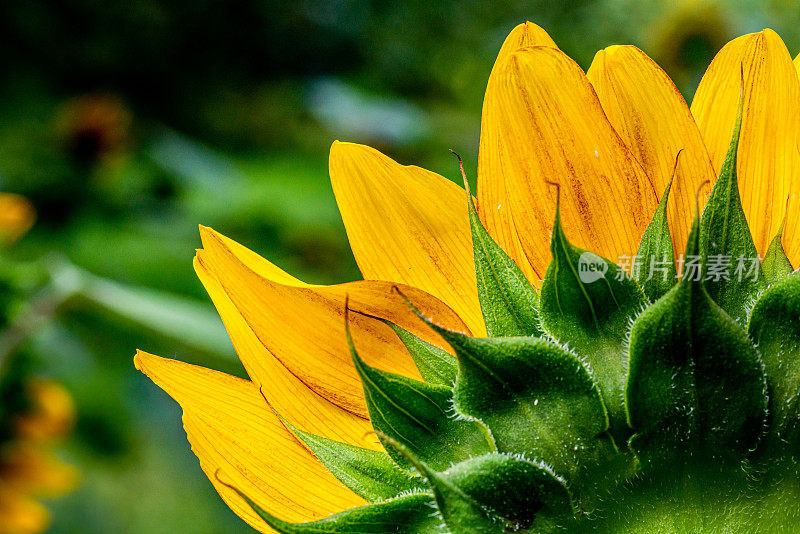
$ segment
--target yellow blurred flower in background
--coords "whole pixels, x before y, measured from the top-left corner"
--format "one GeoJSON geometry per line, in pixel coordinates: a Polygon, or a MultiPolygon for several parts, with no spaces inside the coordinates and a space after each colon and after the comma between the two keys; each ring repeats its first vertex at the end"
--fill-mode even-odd
{"type": "Polygon", "coordinates": [[[0,428],[0,534],[37,534],[47,530],[50,520],[48,510],[37,500],[43,498],[54,498],[73,490],[78,480],[78,474],[75,468],[60,461],[53,453],[53,447],[72,427],[74,420],[74,408],[71,397],[59,384],[49,380],[27,378],[14,404],[20,403],[23,409],[3,414],[3,424],[0,428]]]}
{"type": "Polygon", "coordinates": [[[707,62],[726,42],[730,33],[730,24],[726,17],[730,15],[717,2],[705,0],[686,0],[679,2],[671,3],[666,12],[654,22],[647,36],[648,50],[653,59],[667,72],[679,88],[694,90],[699,80],[693,77],[700,74],[707,62]]]}
{"type": "MultiPolygon", "coordinates": [[[[402,166],[370,147],[336,141],[330,153],[330,178],[352,249],[365,280],[329,286],[313,285],[300,281],[243,246],[207,228],[201,228],[202,244],[193,266],[223,319],[249,380],[139,352],[134,364],[182,405],[184,428],[203,469],[230,508],[262,533],[270,529],[221,478],[238,488],[267,512],[287,521],[309,521],[366,503],[364,499],[341,484],[290,432],[276,414],[306,432],[380,451],[371,429],[362,386],[348,351],[344,321],[345,297],[356,314],[350,320],[355,343],[369,365],[411,377],[420,377],[412,360],[389,326],[370,317],[381,317],[442,348],[446,345],[420,322],[391,288],[396,285],[422,312],[447,328],[480,337],[486,335],[478,295],[465,190],[439,175],[414,166],[402,166]]],[[[729,145],[742,89],[744,107],[738,163],[742,201],[758,252],[763,255],[790,212],[783,235],[787,255],[795,266],[800,260],[800,157],[796,146],[800,129],[800,81],[781,37],[769,30],[740,37],[727,44],[709,66],[690,107],[665,72],[637,47],[613,46],[599,52],[587,73],[564,54],[541,27],[529,23],[518,26],[505,41],[490,77],[484,103],[478,167],[478,205],[485,227],[538,288],[550,260],[550,242],[556,200],[546,181],[560,183],[561,221],[573,244],[612,259],[633,254],[670,180],[680,151],[667,213],[676,252],[685,248],[698,190],[704,182],[714,183],[729,145]]]]}
{"type": "MultiPolygon", "coordinates": [[[[75,410],[71,395],[61,386],[52,380],[30,377],[24,371],[18,374],[13,355],[7,360],[0,360],[0,461],[0,534],[36,534],[46,531],[50,523],[49,510],[37,499],[57,497],[74,489],[78,479],[77,469],[60,461],[53,453],[53,446],[70,431],[74,423],[75,410]]],[[[0,244],[11,245],[21,238],[32,226],[36,217],[35,209],[27,199],[17,194],[0,193],[0,244]]]]}
{"type": "Polygon", "coordinates": [[[36,218],[36,213],[34,208],[30,202],[22,196],[16,194],[0,192],[0,245],[10,245],[16,241],[26,233],[32,226],[36,218]]]}

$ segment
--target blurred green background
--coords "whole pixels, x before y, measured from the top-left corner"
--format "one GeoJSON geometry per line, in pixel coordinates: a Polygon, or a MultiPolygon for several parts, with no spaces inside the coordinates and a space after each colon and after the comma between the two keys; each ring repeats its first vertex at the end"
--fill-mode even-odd
{"type": "Polygon", "coordinates": [[[34,230],[5,255],[0,281],[16,293],[10,314],[26,334],[8,350],[33,365],[38,374],[62,381],[75,397],[78,413],[76,431],[60,453],[83,472],[78,491],[48,504],[55,513],[51,532],[62,534],[200,534],[249,532],[212,491],[184,437],[178,407],[132,367],[135,348],[243,375],[223,329],[191,267],[194,249],[200,246],[196,224],[207,224],[265,255],[276,264],[309,282],[332,283],[359,278],[327,179],[327,151],[334,138],[371,144],[402,162],[417,164],[454,178],[458,173],[448,147],[460,152],[474,175],[482,99],[487,77],[504,36],[526,18],[546,28],[563,50],[587,69],[597,48],[628,42],[642,47],[664,67],[686,95],[691,95],[712,55],[731,37],[770,26],[781,34],[794,56],[800,46],[800,9],[794,1],[745,2],[653,1],[421,1],[127,0],[33,0],[0,3],[0,190],[25,194],[40,214],[34,230]]]}

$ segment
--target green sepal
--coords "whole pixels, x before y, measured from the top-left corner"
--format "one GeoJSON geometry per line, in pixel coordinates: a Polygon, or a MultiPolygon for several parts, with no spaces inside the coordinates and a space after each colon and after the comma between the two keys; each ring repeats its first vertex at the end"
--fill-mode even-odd
{"type": "Polygon", "coordinates": [[[546,273],[541,292],[541,316],[544,329],[556,340],[573,350],[588,363],[610,416],[612,433],[616,436],[622,436],[627,431],[623,398],[624,385],[627,374],[627,336],[631,321],[648,301],[636,282],[614,263],[570,244],[560,223],[560,207],[557,207],[551,245],[552,259],[546,273]]]}
{"type": "Polygon", "coordinates": [[[601,482],[592,468],[619,455],[607,432],[609,425],[608,415],[597,387],[588,371],[576,357],[550,342],[534,338],[474,338],[433,326],[436,330],[455,350],[459,363],[459,372],[454,391],[455,406],[460,413],[479,419],[489,427],[499,452],[516,453],[543,461],[581,493],[597,493],[588,484],[601,482]]]}
{"type": "MultiPolygon", "coordinates": [[[[702,282],[684,277],[675,287],[638,317],[632,328],[630,344],[630,372],[625,393],[630,425],[635,433],[629,444],[646,467],[662,466],[673,467],[680,461],[717,461],[742,459],[755,446],[763,432],[766,412],[766,383],[759,356],[744,331],[709,296],[702,282]]],[[[699,248],[699,224],[696,216],[686,250],[687,256],[696,255],[699,248]]]]}
{"type": "Polygon", "coordinates": [[[424,483],[419,479],[413,477],[398,467],[388,454],[384,452],[367,449],[334,440],[302,431],[284,421],[291,431],[299,438],[336,478],[356,493],[371,502],[384,501],[415,490],[421,490],[424,483]]]}
{"type": "Polygon", "coordinates": [[[504,534],[508,532],[553,532],[563,528],[573,521],[574,513],[569,492],[564,482],[560,479],[546,466],[526,459],[520,456],[500,453],[491,453],[456,464],[444,472],[437,471],[409,454],[409,459],[426,479],[432,488],[438,509],[449,531],[454,534],[504,534]]]}
{"type": "Polygon", "coordinates": [[[651,222],[646,229],[633,264],[633,276],[643,289],[645,294],[651,302],[655,302],[670,290],[677,281],[677,275],[672,240],[667,218],[667,205],[672,183],[671,179],[661,199],[651,222]]]}
{"type": "Polygon", "coordinates": [[[472,237],[475,268],[477,277],[478,295],[488,336],[542,336],[539,314],[539,295],[513,260],[494,240],[480,221],[466,178],[465,180],[472,237]]]}
{"type": "Polygon", "coordinates": [[[700,225],[700,254],[702,254],[704,267],[701,273],[708,295],[744,328],[747,323],[747,316],[758,294],[766,285],[760,272],[759,257],[741,204],[737,174],[737,157],[742,117],[742,103],[740,98],[739,110],[728,152],[702,215],[700,225]]]}
{"type": "Polygon", "coordinates": [[[770,446],[775,446],[783,452],[795,455],[800,453],[800,273],[796,273],[780,281],[765,291],[754,307],[749,327],[749,332],[760,353],[764,365],[770,402],[769,424],[770,446]]]}
{"type": "Polygon", "coordinates": [[[574,532],[592,532],[598,534],[780,534],[797,532],[800,524],[800,483],[796,463],[790,460],[780,461],[775,457],[770,459],[770,473],[765,475],[740,465],[722,465],[711,461],[695,464],[688,470],[679,465],[672,465],[649,476],[638,477],[609,496],[603,511],[582,524],[585,528],[574,532]]]}
{"type": "Polygon", "coordinates": [[[435,503],[430,494],[414,494],[402,496],[382,503],[368,505],[347,510],[317,521],[302,523],[291,523],[278,519],[264,510],[251,499],[236,488],[232,488],[252,508],[254,512],[272,528],[281,534],[318,534],[322,533],[381,534],[442,534],[442,520],[431,513],[435,503]]]}
{"type": "Polygon", "coordinates": [[[771,285],[784,279],[790,275],[794,270],[786,254],[782,244],[782,240],[785,223],[784,220],[777,234],[772,240],[762,261],[761,268],[766,285],[771,285]]]}
{"type": "Polygon", "coordinates": [[[428,383],[449,386],[454,384],[457,372],[457,361],[450,353],[425,341],[387,320],[382,321],[393,329],[411,355],[423,379],[428,383]]]}
{"type": "MultiPolygon", "coordinates": [[[[371,423],[379,435],[385,435],[408,447],[416,456],[438,469],[443,469],[455,462],[494,450],[494,444],[487,428],[480,422],[457,417],[453,410],[453,391],[451,387],[424,383],[399,375],[369,367],[358,355],[353,344],[348,325],[347,335],[354,364],[363,386],[371,423]]],[[[402,467],[409,467],[406,458],[391,447],[386,447],[389,454],[402,467]]]]}

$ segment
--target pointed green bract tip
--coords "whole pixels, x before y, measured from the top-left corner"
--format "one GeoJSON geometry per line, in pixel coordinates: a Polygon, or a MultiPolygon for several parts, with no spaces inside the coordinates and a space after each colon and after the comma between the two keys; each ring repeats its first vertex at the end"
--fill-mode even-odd
{"type": "Polygon", "coordinates": [[[633,259],[631,267],[633,276],[642,288],[645,294],[651,302],[655,302],[665,294],[677,281],[677,275],[672,240],[667,217],[667,204],[674,177],[669,183],[661,199],[651,222],[646,229],[636,255],[633,259]]]}
{"type": "Polygon", "coordinates": [[[551,244],[552,258],[542,285],[540,314],[544,331],[563,346],[567,346],[587,363],[600,390],[611,419],[611,432],[618,441],[626,441],[628,432],[623,401],[623,392],[627,368],[626,346],[631,321],[647,303],[647,299],[638,284],[618,265],[593,253],[574,246],[569,242],[560,221],[560,207],[557,207],[551,244]]]}
{"type": "Polygon", "coordinates": [[[738,112],[728,152],[704,210],[700,223],[700,253],[703,257],[704,270],[702,280],[711,298],[742,326],[747,325],[748,315],[759,293],[767,286],[761,268],[760,261],[741,202],[737,172],[737,159],[743,112],[743,101],[740,95],[738,112]]]}

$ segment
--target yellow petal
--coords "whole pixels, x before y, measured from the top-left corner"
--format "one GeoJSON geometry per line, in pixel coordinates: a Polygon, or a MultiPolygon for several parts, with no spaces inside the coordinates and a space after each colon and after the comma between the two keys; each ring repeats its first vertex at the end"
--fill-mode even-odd
{"type": "Polygon", "coordinates": [[[378,450],[380,446],[367,419],[356,415],[331,402],[317,393],[280,362],[261,342],[232,302],[212,272],[206,268],[195,258],[195,270],[212,299],[224,323],[237,354],[254,382],[260,386],[263,394],[271,406],[283,417],[300,429],[340,441],[378,450]]]}
{"type": "MultiPolygon", "coordinates": [[[[443,347],[445,343],[411,312],[402,299],[393,289],[396,284],[378,281],[361,281],[329,286],[307,286],[281,284],[258,274],[235,253],[218,234],[208,229],[202,231],[204,248],[197,253],[198,272],[204,270],[214,277],[235,308],[220,309],[229,328],[237,313],[266,350],[242,350],[239,355],[253,380],[269,390],[277,375],[275,362],[268,359],[270,355],[305,386],[316,394],[355,415],[367,419],[367,412],[362,385],[353,366],[346,340],[344,319],[345,299],[349,297],[350,308],[358,313],[351,314],[350,321],[354,339],[361,355],[371,365],[403,375],[419,378],[419,373],[410,356],[391,328],[379,321],[363,314],[387,319],[418,336],[443,347]]],[[[400,286],[403,293],[428,316],[448,327],[467,332],[466,326],[450,308],[424,292],[407,286],[400,286]]]]}
{"type": "Polygon", "coordinates": [[[8,193],[0,193],[0,244],[8,244],[14,242],[27,232],[33,224],[36,214],[32,204],[26,199],[19,195],[8,193]]]}
{"type": "MultiPolygon", "coordinates": [[[[505,180],[491,179],[491,175],[483,176],[485,159],[484,152],[490,150],[485,144],[489,138],[486,133],[494,119],[490,116],[494,108],[486,105],[485,101],[482,114],[482,133],[480,143],[480,154],[478,172],[478,187],[479,199],[478,208],[481,220],[498,243],[514,260],[530,281],[537,286],[541,285],[541,276],[535,272],[527,258],[512,221],[507,217],[500,202],[494,203],[493,199],[508,198],[505,180]]],[[[529,22],[516,26],[505,40],[494,64],[490,79],[494,78],[499,66],[512,54],[521,48],[536,46],[547,46],[558,48],[552,39],[541,27],[529,22]]]]}
{"type": "Polygon", "coordinates": [[[262,508],[282,519],[294,522],[313,520],[347,509],[365,504],[364,500],[342,485],[286,428],[269,407],[254,383],[208,369],[158,357],[139,351],[135,358],[135,366],[177,401],[183,409],[184,428],[204,471],[231,509],[255,528],[263,532],[270,531],[241,498],[219,481],[231,484],[252,498],[262,508]]]}
{"type": "Polygon", "coordinates": [[[391,281],[416,287],[436,297],[456,311],[476,336],[486,335],[479,302],[467,205],[463,189],[443,177],[415,166],[402,166],[374,149],[362,145],[334,142],[330,155],[330,173],[333,189],[354,256],[365,279],[391,281]]]}
{"type": "MultiPolygon", "coordinates": [[[[800,82],[788,51],[779,36],[769,29],[759,33],[742,36],[728,43],[717,55],[706,72],[695,95],[691,108],[709,152],[714,168],[718,172],[730,143],[740,95],[743,88],[743,117],[738,154],[738,170],[739,188],[743,207],[758,251],[763,255],[779,228],[786,213],[787,199],[792,195],[794,210],[800,208],[798,194],[800,190],[800,155],[797,148],[797,139],[800,128],[800,82]]],[[[800,217],[788,217],[786,224],[784,243],[795,266],[800,258],[800,217]]]]}
{"type": "Polygon", "coordinates": [[[619,256],[633,254],[657,204],[657,196],[653,185],[606,118],[593,89],[580,67],[560,51],[550,47],[534,47],[518,50],[496,67],[489,82],[484,107],[479,164],[478,198],[484,213],[494,212],[492,228],[496,236],[517,235],[535,278],[542,278],[550,261],[549,243],[555,214],[556,192],[548,181],[560,184],[562,221],[567,234],[574,244],[616,261],[619,256]],[[497,181],[505,182],[502,188],[486,187],[497,181]]]}
{"type": "MultiPolygon", "coordinates": [[[[610,122],[652,181],[659,198],[666,189],[675,169],[675,176],[667,209],[668,218],[676,255],[682,253],[685,249],[694,209],[696,193],[705,180],[713,183],[716,177],[703,141],[690,110],[682,96],[665,72],[643,52],[634,46],[611,46],[597,53],[587,74],[610,122]],[[679,151],[678,166],[674,168],[679,151]]],[[[710,192],[710,184],[705,192],[710,192]]]]}

